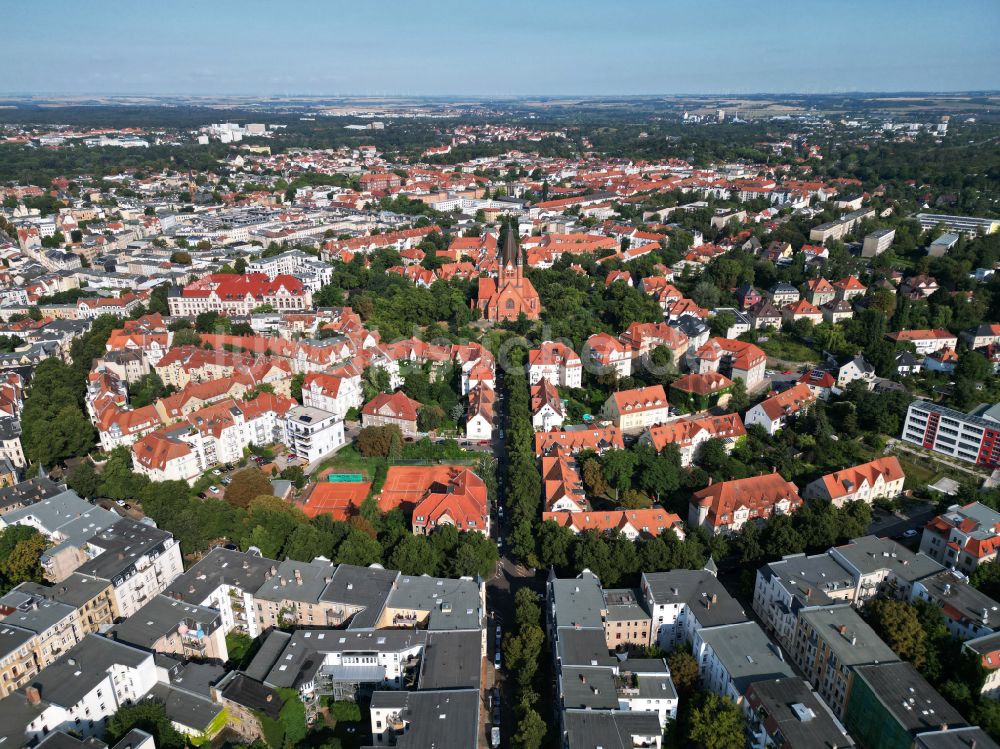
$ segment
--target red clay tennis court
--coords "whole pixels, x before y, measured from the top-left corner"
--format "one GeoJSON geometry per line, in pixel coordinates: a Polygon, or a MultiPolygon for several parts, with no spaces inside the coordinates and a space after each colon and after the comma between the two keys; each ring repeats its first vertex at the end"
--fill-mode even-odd
{"type": "Polygon", "coordinates": [[[371,482],[345,483],[326,482],[320,482],[315,485],[306,500],[302,508],[305,514],[311,518],[324,514],[332,515],[334,520],[345,521],[359,512],[360,506],[367,496],[372,485],[371,482]]]}

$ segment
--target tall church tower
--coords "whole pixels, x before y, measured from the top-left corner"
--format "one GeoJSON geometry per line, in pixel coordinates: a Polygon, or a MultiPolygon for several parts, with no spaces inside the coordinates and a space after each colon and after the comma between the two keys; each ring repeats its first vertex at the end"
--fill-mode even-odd
{"type": "Polygon", "coordinates": [[[512,225],[508,224],[502,253],[500,275],[501,288],[505,282],[519,283],[523,273],[521,256],[515,236],[515,230],[512,225]]]}

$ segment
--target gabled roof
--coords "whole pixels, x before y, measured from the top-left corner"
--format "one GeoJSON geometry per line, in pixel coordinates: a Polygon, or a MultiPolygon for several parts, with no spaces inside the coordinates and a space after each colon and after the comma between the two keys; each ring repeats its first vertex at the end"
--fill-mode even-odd
{"type": "Polygon", "coordinates": [[[837,499],[855,493],[865,481],[870,488],[880,478],[887,483],[906,478],[897,458],[893,456],[887,456],[856,466],[848,468],[825,475],[820,479],[831,499],[837,499]]]}

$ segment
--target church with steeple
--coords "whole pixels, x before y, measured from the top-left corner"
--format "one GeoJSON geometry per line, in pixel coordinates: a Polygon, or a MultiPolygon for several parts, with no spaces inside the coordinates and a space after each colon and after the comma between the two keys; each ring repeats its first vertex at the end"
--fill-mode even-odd
{"type": "Polygon", "coordinates": [[[521,254],[517,244],[515,227],[510,226],[507,230],[499,265],[497,279],[480,277],[477,298],[477,305],[485,319],[495,322],[516,320],[522,312],[529,321],[538,319],[542,310],[539,296],[530,280],[524,277],[521,254]]]}

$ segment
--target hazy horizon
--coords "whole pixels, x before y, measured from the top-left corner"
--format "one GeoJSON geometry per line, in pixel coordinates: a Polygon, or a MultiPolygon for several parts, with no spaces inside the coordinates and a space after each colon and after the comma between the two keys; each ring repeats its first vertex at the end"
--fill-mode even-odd
{"type": "Polygon", "coordinates": [[[404,5],[378,0],[352,7],[306,0],[282,5],[256,0],[130,6],[101,1],[85,5],[58,0],[45,4],[18,3],[6,10],[9,28],[18,30],[0,50],[0,92],[25,96],[151,96],[496,97],[719,96],[887,93],[963,93],[1000,90],[1000,50],[993,33],[1000,24],[1000,4],[992,0],[968,0],[948,6],[900,0],[826,2],[766,0],[749,11],[735,3],[707,0],[666,4],[643,0],[626,3],[510,0],[503,8],[446,0],[404,5]]]}

